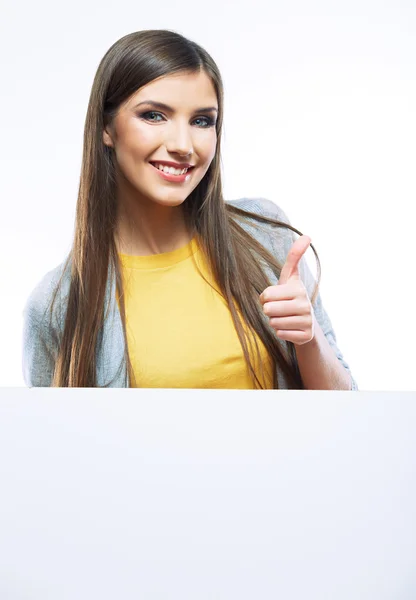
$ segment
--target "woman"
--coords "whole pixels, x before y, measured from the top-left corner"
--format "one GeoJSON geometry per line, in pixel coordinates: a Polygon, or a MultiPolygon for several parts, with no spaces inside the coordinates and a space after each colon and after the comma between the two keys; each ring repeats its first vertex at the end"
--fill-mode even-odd
{"type": "Polygon", "coordinates": [[[322,303],[313,279],[302,256],[311,242],[305,235],[296,240],[284,211],[265,199],[243,199],[227,203],[223,200],[220,167],[220,149],[223,114],[223,87],[219,70],[210,55],[197,44],[170,30],[147,30],[126,35],[111,47],[99,65],[93,84],[85,124],[83,157],[73,246],[67,261],[45,276],[29,298],[25,312],[23,365],[25,380],[29,386],[206,388],[357,389],[348,367],[336,345],[335,335],[322,303]]]}

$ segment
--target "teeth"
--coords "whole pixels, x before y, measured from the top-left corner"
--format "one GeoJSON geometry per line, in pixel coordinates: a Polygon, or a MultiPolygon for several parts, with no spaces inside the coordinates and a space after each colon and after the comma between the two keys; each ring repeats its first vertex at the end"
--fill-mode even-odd
{"type": "Polygon", "coordinates": [[[154,163],[155,167],[164,172],[168,174],[178,175],[182,175],[188,171],[188,168],[180,169],[176,169],[172,167],[165,166],[157,163],[154,163]]]}

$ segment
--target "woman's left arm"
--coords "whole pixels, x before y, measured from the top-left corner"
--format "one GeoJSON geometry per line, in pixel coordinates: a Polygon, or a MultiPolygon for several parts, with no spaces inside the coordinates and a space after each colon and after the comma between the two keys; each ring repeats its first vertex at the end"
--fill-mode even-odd
{"type": "Polygon", "coordinates": [[[300,276],[300,264],[308,284],[313,279],[304,260],[300,261],[311,243],[309,236],[301,236],[291,247],[277,285],[268,287],[260,296],[263,309],[278,337],[294,344],[300,373],[305,388],[311,390],[357,390],[358,388],[336,344],[335,334],[328,316],[323,308],[319,293],[314,308],[311,304],[307,290],[300,276]]]}
{"type": "Polygon", "coordinates": [[[300,345],[295,345],[296,355],[300,373],[305,388],[309,390],[346,390],[357,389],[353,381],[350,373],[341,363],[332,347],[329,343],[315,315],[313,315],[314,323],[314,337],[307,343],[300,345]]]}

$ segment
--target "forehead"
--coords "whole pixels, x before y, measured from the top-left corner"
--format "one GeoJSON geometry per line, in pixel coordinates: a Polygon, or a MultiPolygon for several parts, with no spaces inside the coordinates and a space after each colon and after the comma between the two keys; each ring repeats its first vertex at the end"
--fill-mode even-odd
{"type": "Polygon", "coordinates": [[[217,105],[217,98],[214,86],[209,76],[205,72],[201,71],[197,73],[178,73],[162,77],[149,83],[141,88],[130,97],[127,102],[127,108],[145,100],[150,100],[164,102],[177,108],[196,105],[201,106],[208,103],[211,105],[217,105]]]}

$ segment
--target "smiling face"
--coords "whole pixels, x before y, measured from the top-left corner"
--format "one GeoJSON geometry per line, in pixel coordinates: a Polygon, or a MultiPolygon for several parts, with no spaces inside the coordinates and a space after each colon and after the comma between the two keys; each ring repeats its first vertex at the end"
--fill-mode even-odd
{"type": "Polygon", "coordinates": [[[217,138],[215,125],[217,113],[218,103],[215,89],[211,80],[205,72],[201,71],[197,73],[183,73],[166,76],[152,82],[138,90],[121,106],[112,122],[104,131],[103,138],[105,144],[114,148],[116,163],[118,190],[118,198],[128,197],[136,202],[152,202],[169,207],[181,205],[205,175],[215,155],[217,138]],[[154,163],[169,162],[194,165],[185,175],[177,177],[161,173],[154,163]]]}

